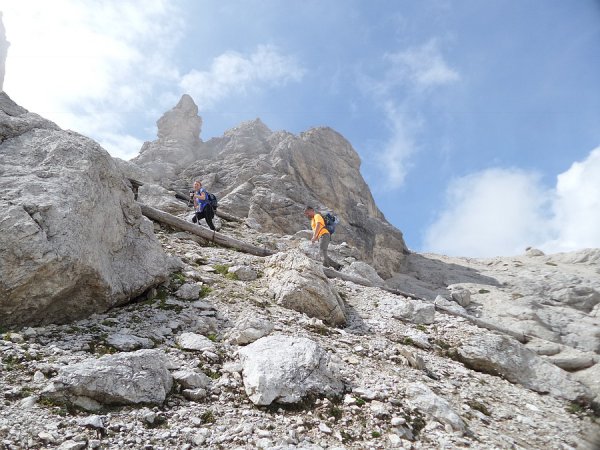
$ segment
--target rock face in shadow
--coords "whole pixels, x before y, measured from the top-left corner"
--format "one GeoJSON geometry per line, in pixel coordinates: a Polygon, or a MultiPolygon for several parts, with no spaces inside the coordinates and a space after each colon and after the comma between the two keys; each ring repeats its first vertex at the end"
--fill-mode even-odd
{"type": "Polygon", "coordinates": [[[0,93],[0,267],[0,326],[36,325],[54,322],[63,323],[121,304],[166,280],[175,262],[166,256],[153,233],[152,223],[143,216],[113,159],[95,142],[76,133],[62,130],[53,123],[16,105],[6,94],[0,93]]]}
{"type": "Polygon", "coordinates": [[[297,135],[286,132],[273,132],[259,119],[243,123],[225,132],[222,137],[203,142],[199,138],[201,120],[190,96],[184,95],[178,105],[159,120],[158,140],[145,143],[139,155],[131,161],[145,170],[149,181],[161,184],[165,187],[186,191],[194,179],[201,179],[208,190],[217,194],[221,210],[259,223],[263,231],[290,235],[311,227],[303,214],[304,207],[309,204],[319,211],[332,210],[338,215],[341,221],[333,238],[335,242],[346,241],[359,250],[361,259],[373,266],[383,278],[388,278],[401,270],[405,256],[408,252],[401,232],[388,223],[377,207],[368,186],[360,173],[360,158],[349,142],[334,130],[324,127],[314,128],[297,135]],[[197,129],[196,140],[191,136],[197,129]]]}

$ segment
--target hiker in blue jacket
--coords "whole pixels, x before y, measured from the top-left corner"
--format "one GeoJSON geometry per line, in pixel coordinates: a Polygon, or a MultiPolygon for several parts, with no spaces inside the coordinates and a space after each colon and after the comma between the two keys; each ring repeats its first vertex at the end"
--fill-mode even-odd
{"type": "Polygon", "coordinates": [[[190,199],[193,199],[194,204],[195,214],[191,222],[199,224],[200,219],[204,218],[207,224],[211,230],[215,231],[215,227],[213,224],[212,220],[215,214],[214,210],[209,200],[207,191],[202,187],[202,183],[197,179],[193,184],[193,190],[190,194],[190,199]]]}

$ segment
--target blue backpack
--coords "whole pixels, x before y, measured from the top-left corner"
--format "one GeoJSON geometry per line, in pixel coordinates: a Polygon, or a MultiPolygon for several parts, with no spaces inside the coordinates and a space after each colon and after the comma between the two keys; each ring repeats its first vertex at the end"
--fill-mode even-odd
{"type": "Polygon", "coordinates": [[[216,210],[218,206],[218,202],[217,198],[214,194],[210,193],[207,192],[207,198],[208,202],[212,207],[215,211],[216,210]]]}
{"type": "Polygon", "coordinates": [[[325,223],[325,227],[329,232],[331,234],[333,234],[338,223],[339,225],[339,219],[332,213],[328,212],[322,215],[325,223]]]}

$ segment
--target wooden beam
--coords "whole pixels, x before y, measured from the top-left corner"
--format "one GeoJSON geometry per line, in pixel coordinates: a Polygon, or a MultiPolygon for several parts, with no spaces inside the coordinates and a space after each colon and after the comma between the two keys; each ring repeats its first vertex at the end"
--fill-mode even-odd
{"type": "Polygon", "coordinates": [[[240,251],[258,256],[269,256],[275,253],[275,252],[266,248],[261,248],[227,236],[203,227],[199,225],[188,222],[182,219],[144,204],[138,203],[143,214],[149,218],[177,229],[191,233],[223,247],[233,248],[240,251]]]}

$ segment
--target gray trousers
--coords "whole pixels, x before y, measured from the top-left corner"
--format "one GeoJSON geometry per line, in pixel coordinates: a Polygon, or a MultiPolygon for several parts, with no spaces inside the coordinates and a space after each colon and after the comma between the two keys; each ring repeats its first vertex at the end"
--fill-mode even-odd
{"type": "Polygon", "coordinates": [[[326,233],[320,237],[320,251],[322,258],[324,267],[331,267],[337,270],[341,269],[342,265],[332,260],[328,255],[328,247],[330,243],[331,239],[331,235],[328,233],[326,233]]]}

